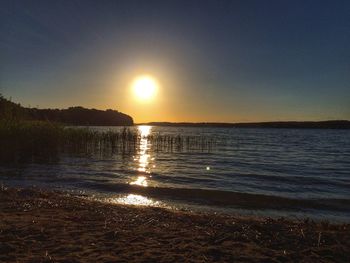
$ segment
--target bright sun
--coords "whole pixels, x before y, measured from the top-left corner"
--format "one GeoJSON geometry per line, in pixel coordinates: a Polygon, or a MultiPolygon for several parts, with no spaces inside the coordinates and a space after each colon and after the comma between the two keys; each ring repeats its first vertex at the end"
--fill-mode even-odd
{"type": "Polygon", "coordinates": [[[143,76],[139,76],[133,81],[132,86],[133,91],[137,99],[141,101],[149,101],[154,98],[157,92],[158,88],[158,84],[156,80],[152,76],[146,75],[141,75],[143,76]]]}

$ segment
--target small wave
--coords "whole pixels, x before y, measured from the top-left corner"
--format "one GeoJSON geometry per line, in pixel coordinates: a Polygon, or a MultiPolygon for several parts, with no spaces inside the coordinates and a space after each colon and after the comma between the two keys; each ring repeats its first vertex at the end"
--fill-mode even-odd
{"type": "Polygon", "coordinates": [[[329,179],[327,178],[314,177],[298,176],[288,176],[259,174],[254,174],[250,173],[250,174],[246,173],[248,174],[233,174],[232,177],[237,177],[241,179],[244,178],[253,178],[256,180],[261,180],[265,181],[267,180],[273,182],[287,183],[295,185],[303,185],[307,184],[318,185],[326,185],[331,186],[331,185],[335,186],[349,188],[350,190],[350,183],[346,182],[345,181],[340,179],[339,181],[334,178],[330,177],[329,179]]]}
{"type": "Polygon", "coordinates": [[[224,191],[203,189],[181,188],[149,187],[142,187],[134,185],[122,184],[107,184],[89,183],[87,182],[83,185],[88,188],[100,191],[105,191],[117,193],[129,193],[138,194],[154,198],[178,200],[205,205],[210,205],[224,207],[234,207],[248,209],[257,209],[261,210],[265,209],[282,210],[294,210],[311,209],[331,211],[350,211],[350,199],[296,199],[284,197],[266,195],[224,191]]]}

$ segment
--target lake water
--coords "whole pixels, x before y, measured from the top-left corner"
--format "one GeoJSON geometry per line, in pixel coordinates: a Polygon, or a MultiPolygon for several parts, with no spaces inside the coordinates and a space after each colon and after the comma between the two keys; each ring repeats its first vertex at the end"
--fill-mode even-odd
{"type": "MultiPolygon", "coordinates": [[[[57,164],[29,164],[18,167],[4,166],[0,167],[0,181],[6,184],[26,186],[34,185],[46,188],[77,192],[109,202],[151,205],[178,208],[222,211],[228,213],[240,213],[297,216],[297,217],[310,216],[318,218],[336,219],[350,221],[350,130],[285,129],[220,128],[164,127],[136,126],[131,129],[138,129],[142,137],[136,153],[125,155],[116,154],[112,156],[79,157],[63,156],[57,164]],[[169,152],[155,151],[146,135],[159,134],[204,136],[215,137],[217,143],[215,149],[200,151],[169,152]]],[[[103,130],[122,129],[118,127],[92,127],[92,129],[103,130]]]]}

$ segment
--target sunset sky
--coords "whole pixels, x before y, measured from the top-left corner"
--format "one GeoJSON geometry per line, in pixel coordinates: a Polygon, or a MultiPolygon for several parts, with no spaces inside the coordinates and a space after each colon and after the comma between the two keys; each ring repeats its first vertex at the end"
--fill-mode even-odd
{"type": "Polygon", "coordinates": [[[2,0],[0,4],[0,93],[25,106],[45,108],[63,108],[74,106],[103,109],[112,108],[131,115],[136,122],[159,121],[191,121],[234,122],[292,120],[350,119],[350,1],[279,1],[221,1],[217,0],[209,1],[87,1],[26,1],[2,0]],[[132,88],[136,77],[149,75],[157,82],[157,93],[150,99],[142,101],[135,96],[132,88]]]}

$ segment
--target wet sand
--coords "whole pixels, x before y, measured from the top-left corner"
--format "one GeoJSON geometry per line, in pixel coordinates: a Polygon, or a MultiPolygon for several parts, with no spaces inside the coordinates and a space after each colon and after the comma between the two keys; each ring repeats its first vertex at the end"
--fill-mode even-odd
{"type": "Polygon", "coordinates": [[[350,262],[350,224],[333,224],[326,222],[315,222],[308,220],[299,221],[282,218],[276,219],[193,213],[174,211],[158,208],[106,204],[77,197],[58,192],[52,192],[35,189],[18,189],[1,187],[0,192],[0,262],[350,262]]]}

